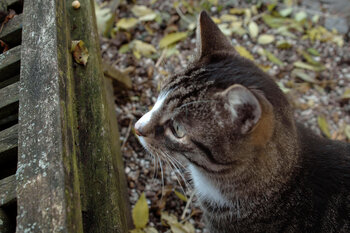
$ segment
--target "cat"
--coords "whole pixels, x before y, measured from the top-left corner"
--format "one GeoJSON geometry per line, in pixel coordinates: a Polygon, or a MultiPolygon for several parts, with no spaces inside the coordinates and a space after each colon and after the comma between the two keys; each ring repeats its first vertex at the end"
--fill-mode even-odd
{"type": "Polygon", "coordinates": [[[294,120],[292,108],[286,97],[272,79],[252,62],[240,56],[235,50],[229,41],[204,10],[199,16],[197,30],[197,52],[195,61],[183,72],[175,75],[166,80],[162,87],[158,98],[153,108],[136,122],[135,131],[142,145],[152,154],[163,157],[170,156],[186,166],[190,172],[209,233],[296,232],[350,232],[350,143],[329,140],[316,135],[308,129],[294,120]]]}

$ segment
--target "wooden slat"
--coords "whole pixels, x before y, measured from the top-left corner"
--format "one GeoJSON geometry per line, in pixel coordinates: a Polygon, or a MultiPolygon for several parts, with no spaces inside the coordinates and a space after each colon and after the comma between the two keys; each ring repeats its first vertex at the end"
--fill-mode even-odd
{"type": "Polygon", "coordinates": [[[18,125],[15,125],[11,127],[0,132],[0,161],[1,159],[1,153],[5,152],[18,146],[18,125]]]}
{"type": "Polygon", "coordinates": [[[16,198],[16,179],[15,175],[11,175],[13,176],[10,176],[1,180],[0,181],[0,206],[5,205],[15,200],[16,198]]]}
{"type": "Polygon", "coordinates": [[[21,34],[23,15],[21,14],[19,15],[17,15],[4,25],[3,29],[0,33],[0,40],[1,40],[10,45],[20,44],[21,38],[21,34]]]}
{"type": "Polygon", "coordinates": [[[1,99],[0,105],[0,109],[4,107],[14,103],[18,101],[19,95],[18,97],[19,91],[19,83],[17,82],[15,83],[10,85],[4,88],[0,89],[0,101],[1,99]]]}
{"type": "Polygon", "coordinates": [[[18,74],[19,72],[21,53],[21,46],[16,46],[18,47],[13,48],[6,52],[2,54],[0,54],[0,74],[1,72],[0,78],[0,82],[5,80],[18,74]]]}

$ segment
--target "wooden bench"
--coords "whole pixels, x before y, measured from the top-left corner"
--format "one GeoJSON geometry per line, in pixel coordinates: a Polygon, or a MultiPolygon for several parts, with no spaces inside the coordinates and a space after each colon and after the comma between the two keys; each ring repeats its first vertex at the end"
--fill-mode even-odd
{"type": "Polygon", "coordinates": [[[80,0],[81,8],[75,11],[71,6],[71,0],[5,0],[9,10],[15,8],[17,15],[6,24],[0,34],[0,39],[7,43],[10,49],[0,55],[0,224],[0,232],[115,232],[126,233],[131,226],[129,205],[119,142],[119,137],[110,82],[104,78],[100,54],[93,0],[80,0]],[[89,52],[88,63],[84,66],[74,62],[70,50],[72,40],[83,40],[89,52]]]}

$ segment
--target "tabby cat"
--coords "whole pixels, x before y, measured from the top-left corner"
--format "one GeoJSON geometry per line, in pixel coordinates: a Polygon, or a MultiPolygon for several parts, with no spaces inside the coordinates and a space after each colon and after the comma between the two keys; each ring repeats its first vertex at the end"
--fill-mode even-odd
{"type": "Polygon", "coordinates": [[[186,165],[190,172],[207,227],[211,233],[294,232],[350,232],[350,143],[329,140],[318,136],[294,120],[292,108],[284,94],[270,77],[250,61],[238,55],[229,41],[206,13],[202,12],[199,17],[199,24],[197,30],[197,47],[198,53],[194,62],[183,73],[177,74],[165,81],[155,106],[136,123],[135,130],[143,146],[154,155],[170,155],[175,159],[186,165]]]}

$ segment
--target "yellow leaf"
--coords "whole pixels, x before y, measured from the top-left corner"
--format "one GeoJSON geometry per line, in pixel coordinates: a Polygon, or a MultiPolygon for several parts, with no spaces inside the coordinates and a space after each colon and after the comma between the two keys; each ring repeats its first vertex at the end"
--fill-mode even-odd
{"type": "Polygon", "coordinates": [[[306,69],[316,71],[321,71],[325,69],[323,66],[316,66],[305,63],[300,61],[296,61],[295,63],[294,61],[294,66],[298,68],[306,69]]]}
{"type": "Polygon", "coordinates": [[[145,6],[141,5],[134,5],[131,10],[133,14],[137,17],[141,17],[155,13],[153,11],[153,10],[145,6]]]}
{"type": "Polygon", "coordinates": [[[237,17],[233,15],[225,14],[221,16],[220,19],[222,22],[230,22],[237,21],[237,17]]]}
{"type": "Polygon", "coordinates": [[[245,9],[243,8],[233,8],[229,10],[230,14],[241,15],[245,13],[245,9]]]}
{"type": "Polygon", "coordinates": [[[347,88],[344,92],[341,98],[344,99],[350,99],[350,88],[347,88]]]}
{"type": "Polygon", "coordinates": [[[159,45],[160,48],[164,48],[168,46],[181,40],[186,38],[187,37],[187,33],[185,32],[175,32],[177,33],[172,33],[168,34],[165,36],[160,40],[159,45]]]}
{"type": "Polygon", "coordinates": [[[157,52],[154,46],[152,45],[139,40],[134,40],[133,43],[133,50],[138,52],[140,55],[144,56],[148,56],[152,54],[157,52]]]}
{"type": "Polygon", "coordinates": [[[111,30],[113,26],[115,17],[112,13],[110,9],[111,8],[102,8],[97,4],[95,4],[95,12],[96,16],[97,26],[99,33],[105,36],[109,36],[111,30]]]}
{"type": "Polygon", "coordinates": [[[254,61],[254,57],[253,56],[245,47],[237,45],[238,46],[234,46],[235,50],[242,56],[250,60],[254,61]]]}
{"type": "Polygon", "coordinates": [[[135,18],[121,18],[116,25],[118,26],[116,27],[127,30],[134,27],[138,22],[139,21],[135,18]]]}
{"type": "Polygon", "coordinates": [[[251,38],[256,38],[258,36],[259,28],[257,24],[253,21],[251,21],[248,26],[249,33],[251,38]]]}
{"type": "Polygon", "coordinates": [[[176,190],[174,190],[175,195],[180,199],[183,201],[187,202],[187,197],[181,193],[176,190]]]}
{"type": "Polygon", "coordinates": [[[313,83],[317,83],[317,80],[313,77],[305,73],[303,70],[299,69],[294,69],[291,74],[292,77],[297,77],[301,79],[306,82],[313,83]]]}
{"type": "Polygon", "coordinates": [[[189,222],[188,221],[183,224],[183,229],[186,230],[186,233],[195,233],[195,229],[193,225],[189,222]]]}
{"type": "Polygon", "coordinates": [[[144,228],[147,224],[149,220],[149,211],[147,201],[145,195],[145,193],[142,193],[139,199],[136,203],[132,211],[132,216],[134,224],[137,229],[144,228]]]}
{"type": "Polygon", "coordinates": [[[328,137],[329,138],[331,138],[331,133],[330,135],[329,127],[327,121],[324,116],[318,116],[318,119],[317,119],[319,127],[324,135],[328,137]]]}
{"type": "Polygon", "coordinates": [[[85,66],[87,63],[89,55],[88,49],[85,46],[83,41],[81,40],[73,40],[71,44],[71,53],[72,53],[75,60],[78,64],[81,64],[85,66]]]}
{"type": "Polygon", "coordinates": [[[143,229],[144,233],[158,233],[158,232],[155,228],[151,227],[148,227],[143,229]]]}
{"type": "Polygon", "coordinates": [[[275,56],[270,52],[267,50],[263,51],[265,52],[265,54],[269,60],[275,64],[276,64],[280,66],[284,66],[284,64],[280,59],[275,56]]]}
{"type": "Polygon", "coordinates": [[[257,42],[260,44],[268,44],[274,41],[275,39],[276,38],[272,35],[268,34],[263,34],[259,36],[257,42]]]}
{"type": "Polygon", "coordinates": [[[172,214],[168,214],[167,212],[162,212],[161,215],[161,220],[163,225],[169,225],[178,223],[177,217],[176,216],[172,214]]]}

